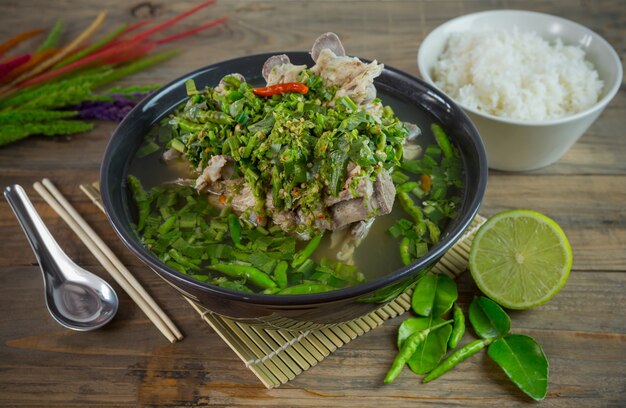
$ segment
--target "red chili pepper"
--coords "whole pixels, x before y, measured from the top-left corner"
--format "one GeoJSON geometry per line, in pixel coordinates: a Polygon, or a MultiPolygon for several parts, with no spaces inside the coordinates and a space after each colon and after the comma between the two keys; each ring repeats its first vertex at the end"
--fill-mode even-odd
{"type": "Polygon", "coordinates": [[[308,87],[304,84],[296,82],[288,82],[290,83],[285,83],[273,85],[266,87],[258,88],[254,88],[253,91],[256,95],[265,97],[268,96],[276,95],[290,92],[306,94],[308,91],[308,87]]]}

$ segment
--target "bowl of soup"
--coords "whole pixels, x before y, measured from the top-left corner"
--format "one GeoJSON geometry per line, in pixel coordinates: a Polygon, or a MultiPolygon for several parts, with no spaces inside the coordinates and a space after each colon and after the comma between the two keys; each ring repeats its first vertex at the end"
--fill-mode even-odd
{"type": "Polygon", "coordinates": [[[222,316],[282,328],[317,328],[348,321],[369,313],[411,286],[461,237],[477,213],[487,182],[487,164],[484,149],[475,127],[459,107],[437,89],[401,71],[369,61],[360,61],[372,83],[341,85],[350,78],[327,77],[320,65],[327,63],[330,70],[344,57],[337,51],[330,56],[298,52],[246,56],[196,70],[157,90],[133,109],[113,133],[102,162],[100,184],[106,214],[120,239],[139,259],[183,295],[222,316]]]}

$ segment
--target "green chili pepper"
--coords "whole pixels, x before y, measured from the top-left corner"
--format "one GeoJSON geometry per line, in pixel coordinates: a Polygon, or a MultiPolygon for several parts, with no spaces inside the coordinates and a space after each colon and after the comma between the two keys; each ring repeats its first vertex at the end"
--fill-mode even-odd
{"type": "Polygon", "coordinates": [[[410,244],[411,240],[407,237],[404,237],[401,242],[400,245],[400,253],[401,259],[404,265],[409,265],[411,262],[410,248],[410,244]]]}
{"type": "Polygon", "coordinates": [[[421,382],[425,383],[432,381],[449,371],[457,365],[468,358],[477,353],[494,340],[490,338],[488,339],[480,339],[470,343],[463,347],[458,349],[454,352],[445,360],[431,371],[421,382]]]}
{"type": "Polygon", "coordinates": [[[297,253],[296,253],[292,262],[291,266],[295,268],[304,263],[310,257],[320,244],[323,234],[320,234],[311,239],[303,249],[297,253]]]}
{"type": "Polygon", "coordinates": [[[391,383],[400,373],[405,365],[413,355],[419,346],[426,338],[430,332],[446,325],[452,322],[452,320],[448,320],[424,330],[413,333],[404,341],[400,350],[394,360],[390,369],[384,379],[384,383],[387,384],[391,383]]]}
{"type": "Polygon", "coordinates": [[[410,197],[407,193],[402,192],[398,192],[397,196],[403,209],[413,218],[416,223],[423,223],[424,217],[422,211],[415,203],[410,197]]]}
{"type": "Polygon", "coordinates": [[[435,244],[435,243],[439,242],[440,234],[440,230],[438,226],[433,222],[430,220],[426,220],[426,225],[428,230],[431,243],[435,244]]]}
{"type": "Polygon", "coordinates": [[[276,283],[268,275],[256,268],[248,265],[232,264],[216,264],[211,266],[211,268],[231,277],[238,278],[245,278],[260,287],[266,289],[276,287],[276,283]]]}
{"type": "Polygon", "coordinates": [[[400,373],[405,365],[416,350],[420,343],[425,339],[426,335],[425,331],[421,331],[413,334],[407,339],[394,360],[390,369],[384,379],[384,383],[387,384],[391,383],[400,373]]]}
{"type": "Polygon", "coordinates": [[[454,320],[452,332],[448,341],[448,346],[452,349],[456,348],[459,342],[463,336],[465,331],[465,317],[461,308],[456,302],[454,305],[453,320],[454,320]]]}
{"type": "MultiPolygon", "coordinates": [[[[438,365],[439,361],[445,356],[447,349],[447,343],[452,329],[451,325],[446,325],[430,332],[419,346],[407,363],[412,371],[418,374],[426,374],[438,365]]],[[[407,318],[399,327],[397,341],[399,349],[402,345],[411,334],[433,327],[445,321],[439,317],[428,316],[428,317],[407,318]]]]}
{"type": "Polygon", "coordinates": [[[146,220],[150,214],[150,201],[147,193],[144,189],[141,183],[138,178],[130,174],[127,178],[128,185],[133,193],[134,200],[138,208],[138,215],[137,228],[140,232],[143,230],[146,220]]]}
{"type": "Polygon", "coordinates": [[[437,124],[432,124],[431,129],[434,135],[436,140],[444,155],[448,159],[453,157],[454,153],[453,148],[448,137],[442,128],[437,124]]]}

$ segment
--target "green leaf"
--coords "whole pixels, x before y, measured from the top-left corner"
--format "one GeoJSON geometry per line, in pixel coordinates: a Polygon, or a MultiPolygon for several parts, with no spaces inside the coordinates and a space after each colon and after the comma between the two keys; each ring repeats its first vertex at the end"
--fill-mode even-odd
{"type": "MultiPolygon", "coordinates": [[[[423,374],[427,373],[436,367],[447,351],[447,344],[452,328],[449,324],[429,332],[426,336],[423,342],[418,346],[416,350],[408,361],[409,366],[412,371],[418,374],[423,374]]],[[[438,317],[423,317],[419,318],[410,318],[404,321],[400,326],[398,330],[398,348],[400,349],[405,340],[412,334],[426,330],[436,325],[444,323],[446,321],[438,317]]]]}
{"type": "MultiPolygon", "coordinates": [[[[418,331],[422,331],[428,328],[433,323],[431,318],[427,317],[419,317],[417,318],[408,318],[399,326],[398,330],[397,345],[399,349],[400,349],[403,342],[412,334],[418,331]]],[[[444,320],[440,319],[437,319],[438,322],[444,320]]]]}
{"type": "Polygon", "coordinates": [[[477,335],[482,338],[492,338],[502,336],[506,334],[510,331],[510,318],[502,308],[496,303],[485,297],[476,297],[471,304],[469,310],[469,317],[473,328],[477,335]]]}
{"type": "Polygon", "coordinates": [[[436,292],[437,282],[437,276],[429,273],[420,279],[413,292],[411,305],[413,310],[418,314],[424,316],[428,316],[431,314],[436,292]]]}
{"type": "Polygon", "coordinates": [[[8,110],[4,111],[0,111],[0,125],[28,125],[32,123],[45,122],[65,118],[70,118],[77,115],[77,111],[36,110],[8,110]]]}
{"type": "Polygon", "coordinates": [[[487,353],[504,371],[514,384],[518,386],[521,390],[535,400],[540,400],[544,399],[547,393],[549,366],[548,361],[540,345],[532,338],[528,336],[515,334],[511,334],[496,340],[489,347],[487,353]]]}
{"type": "Polygon", "coordinates": [[[418,347],[416,351],[408,362],[410,369],[417,374],[425,374],[429,372],[438,365],[440,361],[445,355],[447,351],[447,343],[452,329],[452,325],[446,325],[429,333],[423,343],[418,347]]]}
{"type": "Polygon", "coordinates": [[[50,31],[48,36],[46,39],[36,50],[37,53],[52,49],[58,46],[59,39],[64,29],[64,24],[63,20],[59,19],[50,31]]]}
{"type": "Polygon", "coordinates": [[[455,283],[449,276],[442,274],[430,274],[423,277],[417,284],[412,297],[412,308],[418,314],[424,316],[428,316],[432,314],[435,316],[440,316],[449,311],[456,300],[458,296],[458,291],[455,283]]]}
{"type": "Polygon", "coordinates": [[[438,282],[433,309],[433,315],[440,316],[449,311],[458,297],[458,293],[456,283],[449,276],[442,274],[438,275],[438,282]]]}
{"type": "Polygon", "coordinates": [[[50,122],[40,123],[34,123],[18,125],[4,125],[0,126],[0,146],[14,142],[32,135],[38,134],[47,136],[60,135],[64,135],[76,133],[85,132],[93,128],[93,124],[76,120],[55,120],[50,122]]]}

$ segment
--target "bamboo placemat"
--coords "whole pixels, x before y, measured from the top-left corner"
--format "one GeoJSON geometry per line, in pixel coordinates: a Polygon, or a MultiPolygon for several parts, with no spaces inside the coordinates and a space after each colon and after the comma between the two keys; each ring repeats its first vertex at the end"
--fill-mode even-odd
{"type": "MultiPolygon", "coordinates": [[[[367,315],[342,324],[327,328],[302,331],[289,331],[242,323],[213,313],[192,300],[185,298],[204,321],[208,323],[268,389],[284,384],[320,362],[337,349],[382,324],[387,320],[400,315],[410,309],[412,288],[395,299],[367,315]]],[[[447,274],[455,278],[465,271],[472,239],[479,226],[486,222],[484,217],[477,215],[468,229],[458,242],[447,252],[433,268],[434,272],[447,274]]],[[[81,188],[103,212],[98,183],[80,185],[81,188]]]]}

